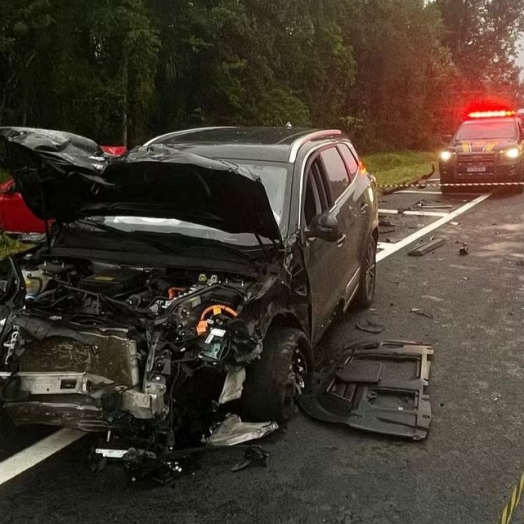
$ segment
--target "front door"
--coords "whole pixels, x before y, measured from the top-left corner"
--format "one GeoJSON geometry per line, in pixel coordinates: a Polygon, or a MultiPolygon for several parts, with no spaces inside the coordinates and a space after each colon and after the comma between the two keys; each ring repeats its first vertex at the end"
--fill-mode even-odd
{"type": "Polygon", "coordinates": [[[315,237],[304,242],[304,259],[309,281],[311,300],[311,317],[312,339],[315,343],[325,331],[337,306],[344,301],[350,289],[358,287],[358,274],[360,266],[358,214],[351,197],[349,176],[344,161],[335,145],[322,150],[310,159],[306,167],[304,184],[305,190],[301,219],[301,228],[305,230],[314,217],[330,209],[339,222],[340,238],[338,242],[328,242],[315,237]]]}

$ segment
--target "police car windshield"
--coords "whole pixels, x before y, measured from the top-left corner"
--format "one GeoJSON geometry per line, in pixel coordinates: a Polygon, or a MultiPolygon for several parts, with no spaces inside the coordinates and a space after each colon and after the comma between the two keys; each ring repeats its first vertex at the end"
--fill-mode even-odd
{"type": "Polygon", "coordinates": [[[462,125],[456,137],[457,141],[469,140],[498,139],[517,140],[518,136],[517,126],[514,121],[510,120],[505,121],[487,121],[467,122],[462,125]]]}

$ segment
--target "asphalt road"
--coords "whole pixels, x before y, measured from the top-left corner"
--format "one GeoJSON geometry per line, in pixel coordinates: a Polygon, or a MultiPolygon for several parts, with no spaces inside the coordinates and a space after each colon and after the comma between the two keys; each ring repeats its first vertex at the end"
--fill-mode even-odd
{"type": "MultiPolygon", "coordinates": [[[[82,440],[0,487],[0,514],[2,523],[99,523],[159,522],[242,524],[252,523],[435,524],[496,524],[513,486],[524,469],[524,329],[524,267],[517,264],[524,259],[524,195],[503,194],[492,197],[450,223],[427,236],[446,237],[447,245],[421,258],[408,257],[406,248],[380,262],[378,288],[374,309],[359,315],[348,315],[330,329],[318,352],[324,361],[335,357],[346,345],[359,339],[406,339],[430,343],[435,347],[430,390],[434,416],[428,440],[416,443],[375,436],[315,422],[299,414],[288,426],[263,442],[271,456],[268,468],[253,468],[234,474],[229,471],[241,456],[235,453],[206,455],[195,473],[179,479],[173,487],[148,490],[128,487],[119,468],[111,467],[100,473],[92,473],[85,465],[86,440],[82,440]],[[386,326],[381,336],[367,335],[354,329],[357,321],[367,317],[386,326]],[[468,243],[470,255],[460,257],[458,240],[468,243]],[[413,307],[432,314],[432,319],[410,313],[413,307]]],[[[449,198],[436,195],[400,194],[385,198],[380,207],[391,209],[412,207],[420,200],[452,202],[453,209],[472,197],[449,198]]],[[[395,230],[387,235],[393,243],[437,219],[429,217],[390,216],[395,230]]],[[[524,523],[524,508],[519,508],[512,523],[524,523]]]]}

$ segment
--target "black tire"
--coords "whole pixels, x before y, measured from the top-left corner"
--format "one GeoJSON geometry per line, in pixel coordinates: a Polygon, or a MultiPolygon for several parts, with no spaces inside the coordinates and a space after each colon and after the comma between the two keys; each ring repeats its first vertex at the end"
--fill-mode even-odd
{"type": "Polygon", "coordinates": [[[374,300],[376,285],[376,265],[377,243],[376,239],[372,236],[368,242],[361,266],[361,270],[359,288],[354,302],[356,309],[365,309],[371,306],[374,300]]]}
{"type": "Polygon", "coordinates": [[[255,362],[247,368],[247,374],[242,397],[242,410],[243,418],[247,421],[276,421],[280,423],[285,422],[290,419],[297,410],[294,403],[294,399],[299,381],[303,381],[307,373],[311,371],[312,358],[310,341],[302,331],[294,328],[272,327],[268,331],[264,339],[262,352],[260,360],[255,362]],[[295,366],[303,368],[299,374],[295,366]]]}

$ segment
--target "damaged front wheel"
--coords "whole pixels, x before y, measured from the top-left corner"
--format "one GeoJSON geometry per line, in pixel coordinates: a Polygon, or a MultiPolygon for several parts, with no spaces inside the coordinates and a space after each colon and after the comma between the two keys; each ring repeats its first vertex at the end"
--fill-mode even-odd
{"type": "Polygon", "coordinates": [[[273,327],[269,329],[264,341],[261,359],[247,369],[247,378],[244,386],[243,401],[243,415],[253,421],[264,421],[275,420],[279,422],[284,422],[290,419],[295,409],[294,402],[295,395],[303,390],[305,377],[311,369],[311,346],[309,340],[302,331],[292,328],[273,327]]]}

